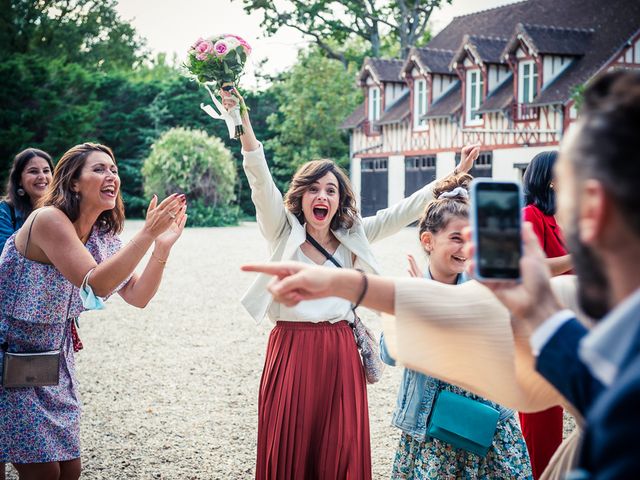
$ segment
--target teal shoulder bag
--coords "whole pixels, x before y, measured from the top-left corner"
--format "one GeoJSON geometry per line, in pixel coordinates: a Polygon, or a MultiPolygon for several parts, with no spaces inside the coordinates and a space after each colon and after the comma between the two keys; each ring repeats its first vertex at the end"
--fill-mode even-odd
{"type": "Polygon", "coordinates": [[[427,431],[428,435],[450,444],[454,447],[466,450],[482,457],[486,456],[493,440],[500,414],[498,410],[481,402],[447,391],[439,391],[431,413],[427,431]]]}

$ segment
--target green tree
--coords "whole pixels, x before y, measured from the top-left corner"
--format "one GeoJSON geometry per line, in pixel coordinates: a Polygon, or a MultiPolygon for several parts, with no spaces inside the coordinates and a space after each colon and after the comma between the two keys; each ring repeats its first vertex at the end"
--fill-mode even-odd
{"type": "MultiPolygon", "coordinates": [[[[0,111],[0,158],[10,159],[20,150],[30,145],[34,145],[47,151],[57,157],[74,144],[84,141],[96,141],[96,125],[102,105],[97,93],[99,79],[77,64],[67,64],[60,60],[43,58],[31,55],[15,55],[0,63],[0,103],[3,107],[0,111]]],[[[2,171],[6,176],[6,167],[2,171]]]]}
{"type": "Polygon", "coordinates": [[[205,131],[174,128],[164,133],[153,145],[150,154],[144,162],[142,170],[144,178],[144,189],[147,197],[156,194],[161,198],[175,192],[186,193],[189,203],[189,224],[193,226],[206,225],[210,226],[237,222],[238,209],[230,205],[235,198],[234,191],[236,179],[236,173],[231,154],[220,139],[208,136],[205,131]]]}
{"type": "MultiPolygon", "coordinates": [[[[250,190],[242,168],[240,142],[229,137],[225,122],[213,120],[199,107],[201,103],[211,104],[212,103],[205,89],[196,83],[176,74],[163,87],[150,106],[150,113],[154,121],[155,137],[171,128],[178,127],[205,130],[211,135],[221,139],[233,155],[238,181],[236,185],[236,201],[246,215],[251,216],[256,215],[250,196],[250,190]]],[[[250,109],[253,127],[257,136],[262,142],[266,142],[275,135],[267,123],[267,117],[276,111],[277,105],[273,87],[263,92],[255,92],[249,91],[244,93],[245,101],[250,109]]],[[[265,144],[265,152],[267,156],[271,157],[272,151],[265,144]]]]}
{"type": "Polygon", "coordinates": [[[142,50],[144,42],[136,33],[132,25],[120,18],[115,9],[118,0],[2,0],[2,11],[0,18],[0,58],[17,53],[26,54],[38,54],[47,58],[65,58],[67,62],[89,66],[96,70],[129,69],[141,62],[144,57],[142,50]]]}
{"type": "Polygon", "coordinates": [[[155,129],[154,120],[150,106],[163,89],[164,84],[159,82],[139,81],[132,73],[112,72],[100,76],[98,95],[103,102],[96,128],[96,136],[101,143],[108,145],[113,149],[117,159],[122,183],[122,191],[127,215],[133,217],[143,217],[150,199],[144,196],[141,169],[143,160],[149,153],[152,144],[158,135],[155,129]]]}
{"type": "Polygon", "coordinates": [[[278,105],[278,110],[268,118],[268,123],[275,136],[265,144],[273,151],[273,171],[276,181],[281,189],[286,189],[291,176],[300,165],[307,161],[320,158],[332,158],[344,167],[348,166],[348,156],[349,150],[347,134],[339,129],[339,125],[350,112],[362,101],[361,94],[353,85],[354,72],[353,67],[347,72],[338,61],[326,58],[316,49],[301,52],[297,63],[278,84],[274,85],[274,92],[278,105]]]}
{"type": "Polygon", "coordinates": [[[242,0],[247,14],[258,10],[263,16],[262,25],[268,34],[272,35],[284,26],[296,29],[311,39],[329,57],[340,61],[347,68],[349,60],[340,46],[345,44],[348,39],[359,38],[363,39],[371,49],[366,54],[377,58],[381,53],[382,39],[390,35],[399,45],[398,54],[399,58],[406,58],[411,46],[419,46],[423,40],[431,14],[444,3],[449,3],[453,0],[394,0],[386,2],[376,2],[372,0],[288,0],[280,2],[274,2],[270,0],[242,0]]]}

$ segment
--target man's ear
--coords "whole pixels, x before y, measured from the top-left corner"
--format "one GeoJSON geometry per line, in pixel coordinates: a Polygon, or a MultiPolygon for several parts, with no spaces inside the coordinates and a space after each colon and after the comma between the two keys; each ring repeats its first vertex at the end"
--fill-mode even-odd
{"type": "Polygon", "coordinates": [[[580,239],[585,245],[592,245],[601,241],[605,232],[608,214],[611,210],[612,204],[612,200],[610,196],[603,187],[602,183],[597,180],[589,179],[584,182],[578,207],[579,213],[578,223],[580,239]]]}
{"type": "Polygon", "coordinates": [[[431,253],[433,249],[433,235],[431,232],[425,231],[420,236],[420,241],[424,249],[427,253],[431,253]]]}

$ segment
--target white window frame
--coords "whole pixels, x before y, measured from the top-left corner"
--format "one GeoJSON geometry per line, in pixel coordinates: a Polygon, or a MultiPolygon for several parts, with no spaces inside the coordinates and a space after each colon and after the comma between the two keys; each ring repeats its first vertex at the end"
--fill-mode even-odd
{"type": "Polygon", "coordinates": [[[482,102],[483,88],[484,84],[481,69],[473,69],[471,70],[467,70],[466,75],[465,115],[466,125],[479,125],[483,123],[482,115],[473,113],[474,112],[479,109],[482,102]],[[476,81],[472,81],[474,76],[476,81]]]}
{"type": "Polygon", "coordinates": [[[370,87],[369,92],[369,107],[368,111],[369,115],[369,120],[373,122],[379,120],[381,112],[381,96],[380,87],[374,86],[376,87],[370,87]]]}
{"type": "Polygon", "coordinates": [[[413,110],[414,126],[414,130],[427,130],[427,121],[421,117],[427,113],[428,104],[427,87],[427,83],[425,79],[417,79],[414,83],[414,106],[413,110]]]}
{"type": "Polygon", "coordinates": [[[518,103],[522,104],[531,103],[537,94],[538,80],[539,73],[536,62],[532,60],[520,62],[518,68],[518,103]],[[528,72],[525,79],[525,69],[528,72]],[[525,96],[525,86],[527,91],[525,96]]]}

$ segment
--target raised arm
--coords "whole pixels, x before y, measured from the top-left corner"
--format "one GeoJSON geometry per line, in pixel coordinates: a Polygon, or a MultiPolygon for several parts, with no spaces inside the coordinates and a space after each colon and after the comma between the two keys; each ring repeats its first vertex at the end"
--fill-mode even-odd
{"type": "Polygon", "coordinates": [[[173,194],[158,205],[155,196],[149,207],[144,227],[135,235],[130,243],[124,246],[115,254],[103,262],[98,264],[78,237],[74,225],[63,212],[53,207],[46,207],[33,213],[16,236],[16,247],[29,259],[52,264],[74,285],[80,286],[86,274],[93,268],[89,283],[96,295],[105,296],[114,291],[118,285],[129,278],[144,255],[156,238],[169,228],[174,219],[170,214],[182,211],[183,199],[173,194]],[[27,252],[26,247],[30,230],[31,234],[27,252]]]}
{"type": "MultiPolygon", "coordinates": [[[[435,185],[439,180],[435,180],[416,192],[410,196],[386,209],[380,210],[374,215],[363,219],[363,225],[367,238],[371,243],[396,233],[406,226],[417,220],[423,212],[428,202],[433,199],[433,189],[435,185]]],[[[471,169],[475,160],[479,155],[480,144],[466,145],[461,151],[461,161],[451,174],[466,173],[471,169]]]]}
{"type": "MultiPolygon", "coordinates": [[[[261,143],[258,141],[252,127],[247,109],[242,116],[244,134],[240,136],[243,158],[243,169],[247,177],[251,191],[251,197],[256,210],[256,219],[261,232],[270,245],[275,242],[286,225],[287,219],[282,195],[275,184],[268,166],[261,143]]],[[[223,106],[228,110],[236,105],[238,101],[245,103],[240,94],[234,89],[234,94],[237,98],[222,90],[223,106]]]]}
{"type": "Polygon", "coordinates": [[[118,292],[125,301],[131,305],[142,308],[144,308],[155,295],[161,282],[165,266],[168,260],[171,249],[183,232],[187,220],[186,209],[186,205],[177,216],[175,220],[168,229],[155,240],[154,248],[145,268],[140,276],[134,274],[122,289],[118,292]]]}

